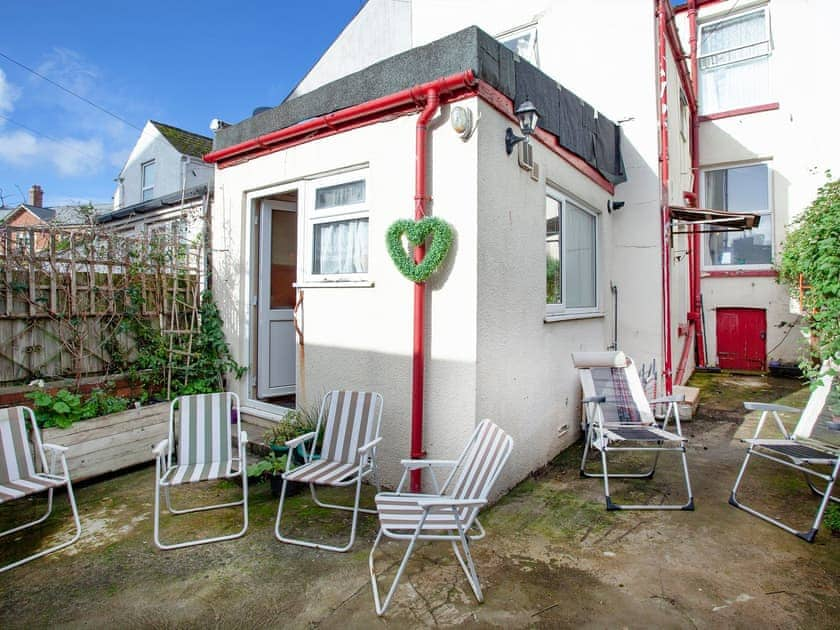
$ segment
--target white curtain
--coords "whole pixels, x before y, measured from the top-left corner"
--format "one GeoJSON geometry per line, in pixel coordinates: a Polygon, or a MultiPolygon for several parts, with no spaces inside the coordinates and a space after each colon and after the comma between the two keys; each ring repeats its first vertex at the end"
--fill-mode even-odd
{"type": "Polygon", "coordinates": [[[321,275],[359,273],[367,273],[368,263],[368,218],[316,224],[314,232],[313,273],[321,275]]]}
{"type": "Polygon", "coordinates": [[[766,15],[763,10],[716,24],[702,27],[700,34],[700,74],[701,114],[730,110],[769,102],[769,42],[767,38],[766,15]]]}

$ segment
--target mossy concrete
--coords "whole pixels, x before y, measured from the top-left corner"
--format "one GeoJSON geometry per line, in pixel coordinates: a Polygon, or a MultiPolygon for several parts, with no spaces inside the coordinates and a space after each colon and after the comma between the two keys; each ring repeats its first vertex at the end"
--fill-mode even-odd
{"type": "MultiPolygon", "coordinates": [[[[433,625],[479,627],[836,627],[840,600],[840,541],[822,528],[813,546],[726,504],[744,449],[734,438],[743,418],[743,399],[778,400],[800,389],[797,383],[768,384],[753,377],[702,375],[704,393],[697,419],[684,428],[690,435],[689,462],[697,507],[695,512],[605,512],[600,480],[579,478],[580,444],[561,454],[541,472],[521,483],[481,516],[489,535],[472,546],[486,601],[478,605],[447,544],[426,543],[417,550],[388,615],[381,620],[374,615],[366,559],[377,527],[372,516],[362,516],[357,544],[345,555],[281,544],[272,536],[277,504],[266,483],[250,486],[250,529],[242,539],[169,552],[157,551],[152,542],[153,469],[147,468],[77,487],[84,534],[77,545],[0,575],[0,627],[200,627],[247,628],[265,626],[352,628],[380,624],[403,628],[433,625]]],[[[800,524],[807,523],[816,504],[800,476],[758,463],[740,496],[800,524]]],[[[284,520],[291,532],[336,543],[349,531],[349,515],[313,507],[306,493],[290,498],[284,520]]],[[[613,484],[613,496],[646,503],[677,502],[685,496],[676,457],[663,456],[654,480],[613,484]]],[[[163,533],[169,539],[236,531],[242,512],[231,510],[163,519],[163,533]]],[[[2,541],[0,562],[18,558],[68,532],[68,521],[52,519],[47,525],[2,541]]],[[[240,487],[225,481],[179,497],[186,502],[233,499],[240,487]]],[[[37,500],[0,506],[0,527],[35,513],[37,500]]],[[[391,578],[404,546],[389,542],[377,556],[377,568],[391,578]]],[[[333,490],[324,495],[329,500],[350,500],[349,491],[333,490]]],[[[58,499],[58,517],[68,516],[63,494],[58,499]]],[[[644,465],[643,458],[633,457],[618,463],[644,465]]],[[[364,500],[370,504],[374,492],[366,487],[364,500]]]]}

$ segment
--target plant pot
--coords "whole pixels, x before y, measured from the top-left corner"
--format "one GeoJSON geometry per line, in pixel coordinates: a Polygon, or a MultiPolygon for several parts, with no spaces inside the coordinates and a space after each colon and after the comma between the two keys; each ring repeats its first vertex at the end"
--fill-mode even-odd
{"type": "MultiPolygon", "coordinates": [[[[292,451],[292,466],[299,466],[304,464],[306,460],[306,452],[302,445],[297,445],[292,451]]],[[[284,445],[270,444],[270,448],[277,456],[286,455],[289,451],[288,447],[284,445]]],[[[319,457],[315,455],[314,459],[319,459],[319,457]]]]}

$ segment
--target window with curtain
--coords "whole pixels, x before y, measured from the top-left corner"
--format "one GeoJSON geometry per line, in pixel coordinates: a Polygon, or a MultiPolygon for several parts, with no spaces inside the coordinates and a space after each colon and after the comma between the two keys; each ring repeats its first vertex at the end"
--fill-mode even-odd
{"type": "Polygon", "coordinates": [[[700,115],[765,104],[770,101],[769,61],[770,43],[767,7],[699,26],[699,58],[700,115]]]}
{"type": "Polygon", "coordinates": [[[341,181],[324,185],[316,185],[313,196],[314,200],[313,207],[309,217],[311,241],[310,275],[318,277],[357,277],[368,272],[368,236],[369,214],[366,196],[366,181],[357,175],[350,181],[341,181]]]}
{"type": "Polygon", "coordinates": [[[557,191],[550,189],[546,198],[546,311],[548,315],[595,311],[598,307],[597,279],[598,273],[597,257],[598,223],[597,215],[583,208],[557,191]]]}
{"type": "Polygon", "coordinates": [[[703,171],[703,206],[712,209],[739,212],[750,212],[760,215],[759,227],[750,230],[734,232],[714,229],[706,235],[705,266],[729,268],[754,265],[769,266],[773,259],[773,249],[772,212],[770,207],[769,182],[769,169],[766,163],[703,171]]]}

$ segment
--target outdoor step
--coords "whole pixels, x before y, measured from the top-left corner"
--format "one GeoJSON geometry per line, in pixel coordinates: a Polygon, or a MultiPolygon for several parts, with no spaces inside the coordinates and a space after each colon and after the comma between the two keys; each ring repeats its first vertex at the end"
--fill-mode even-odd
{"type": "Polygon", "coordinates": [[[681,420],[689,420],[693,418],[696,412],[699,401],[700,388],[689,386],[673,386],[673,394],[678,395],[682,394],[685,398],[684,402],[679,404],[679,412],[681,420]]]}

